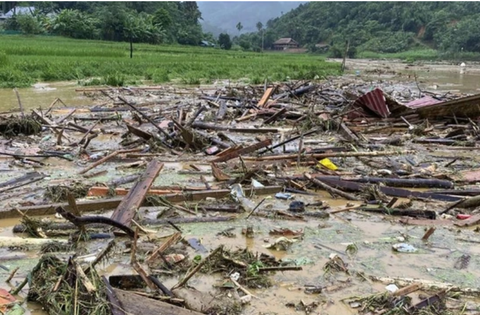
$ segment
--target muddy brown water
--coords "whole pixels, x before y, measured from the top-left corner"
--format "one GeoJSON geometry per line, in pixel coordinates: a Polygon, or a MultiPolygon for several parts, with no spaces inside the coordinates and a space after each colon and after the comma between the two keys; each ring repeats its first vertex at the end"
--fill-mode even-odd
{"type": "MultiPolygon", "coordinates": [[[[357,314],[355,310],[340,301],[346,297],[372,294],[385,291],[385,284],[363,282],[345,274],[338,274],[336,281],[324,273],[323,267],[331,253],[339,252],[350,269],[381,277],[394,277],[415,278],[453,283],[463,287],[478,287],[480,283],[480,249],[473,243],[459,242],[458,237],[480,239],[480,235],[468,229],[459,231],[448,227],[438,227],[427,244],[419,240],[425,232],[425,227],[403,226],[379,215],[351,211],[332,215],[327,219],[308,218],[307,222],[276,220],[252,217],[248,220],[240,219],[233,222],[206,224],[181,224],[185,238],[197,237],[208,250],[223,244],[229,249],[247,248],[255,252],[273,255],[278,259],[296,259],[306,262],[302,271],[278,272],[272,276],[274,287],[264,290],[252,290],[260,299],[255,299],[244,309],[244,314],[299,314],[284,305],[289,302],[298,303],[302,300],[308,304],[313,301],[324,302],[314,314],[357,314]],[[280,252],[267,249],[265,245],[276,240],[267,232],[275,227],[305,230],[305,237],[297,242],[288,251],[280,252]],[[325,292],[319,295],[306,295],[303,289],[306,284],[329,286],[339,282],[345,284],[345,288],[335,292],[325,292]],[[401,237],[407,237],[406,241],[420,249],[416,254],[395,253],[391,248],[392,244],[399,243],[401,237]],[[472,255],[470,266],[465,270],[452,269],[456,259],[467,252],[472,255]],[[349,243],[355,243],[359,250],[357,255],[350,257],[344,254],[349,243]],[[253,240],[241,234],[241,229],[251,225],[256,232],[253,240]],[[235,238],[218,237],[217,232],[234,227],[235,238]]],[[[360,70],[360,76],[388,80],[414,73],[418,75],[422,88],[441,91],[448,90],[476,94],[480,89],[480,67],[467,65],[466,70],[460,74],[460,67],[455,65],[429,65],[409,66],[401,63],[362,61],[355,63],[346,62],[351,75],[356,75],[356,69],[360,70]],[[376,75],[364,71],[375,67],[393,71],[376,75]]],[[[61,82],[19,90],[22,102],[25,108],[47,107],[54,99],[59,98],[70,107],[93,105],[94,101],[74,91],[78,87],[75,83],[61,82]]],[[[10,273],[0,268],[0,288],[8,289],[20,283],[35,264],[38,256],[36,250],[21,252],[2,249],[0,253],[0,263],[10,269],[20,266],[20,270],[9,285],[4,280],[10,273]],[[25,258],[7,260],[15,255],[25,258]]],[[[177,171],[188,168],[183,163],[174,162],[166,164],[154,185],[168,185],[187,181],[189,176],[179,175],[177,171]]],[[[52,182],[58,178],[60,182],[69,177],[68,164],[74,173],[86,165],[78,162],[72,169],[70,163],[60,160],[53,161],[43,169],[50,174],[52,182]]],[[[98,268],[99,272],[106,275],[133,273],[128,267],[128,257],[123,257],[98,268]]],[[[315,197],[295,195],[296,199],[306,202],[325,201],[334,209],[340,209],[347,204],[347,200],[333,199],[325,192],[320,191],[315,197]]],[[[197,274],[188,283],[205,292],[211,291],[212,285],[218,284],[221,277],[197,274]]],[[[0,111],[16,110],[18,105],[13,89],[0,89],[0,111]]],[[[93,179],[100,182],[109,181],[113,176],[133,174],[136,170],[116,171],[103,164],[95,170],[108,170],[107,174],[93,179]]],[[[279,210],[286,210],[290,202],[271,198],[262,205],[261,209],[273,208],[279,210]]],[[[11,229],[19,220],[0,220],[0,236],[12,236],[11,229]]],[[[91,143],[92,151],[104,149],[104,142],[113,142],[108,135],[91,143]]],[[[46,314],[37,303],[27,303],[27,314],[42,315],[46,314]]],[[[15,172],[15,168],[0,172],[0,181],[8,180],[15,172]]],[[[160,279],[168,288],[179,282],[178,277],[160,279]]],[[[158,234],[163,235],[171,230],[167,227],[161,227],[158,234]]],[[[190,249],[189,256],[190,260],[196,253],[190,249]]],[[[253,202],[259,202],[262,198],[256,197],[253,202]]],[[[26,294],[27,288],[22,291],[22,298],[26,294]]],[[[103,247],[100,241],[95,247],[103,247]]]]}

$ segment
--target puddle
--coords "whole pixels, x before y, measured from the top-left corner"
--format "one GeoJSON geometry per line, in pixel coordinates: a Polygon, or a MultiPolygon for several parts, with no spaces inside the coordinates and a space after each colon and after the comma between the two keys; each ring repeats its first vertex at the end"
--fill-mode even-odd
{"type": "MultiPolygon", "coordinates": [[[[31,87],[27,88],[21,88],[17,89],[19,93],[22,104],[25,110],[28,110],[41,107],[45,109],[54,101],[58,98],[62,100],[68,107],[79,107],[91,105],[93,104],[92,100],[74,90],[80,88],[74,80],[69,82],[38,83],[31,87]]],[[[0,112],[19,111],[18,102],[16,95],[12,89],[0,89],[0,112]]],[[[59,109],[64,105],[58,104],[59,109]]]]}

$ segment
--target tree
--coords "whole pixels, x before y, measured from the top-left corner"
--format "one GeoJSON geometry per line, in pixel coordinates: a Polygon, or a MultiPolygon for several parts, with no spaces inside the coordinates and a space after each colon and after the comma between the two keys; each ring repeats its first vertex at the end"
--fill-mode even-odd
{"type": "Polygon", "coordinates": [[[227,34],[221,33],[219,36],[219,37],[218,41],[221,48],[227,50],[231,49],[232,45],[230,38],[231,37],[227,34]]]}
{"type": "Polygon", "coordinates": [[[236,27],[239,32],[240,33],[243,28],[243,24],[242,26],[241,22],[238,22],[236,26],[236,27]]]}
{"type": "Polygon", "coordinates": [[[259,33],[262,29],[263,27],[263,25],[260,21],[256,23],[256,27],[259,33]]]}
{"type": "Polygon", "coordinates": [[[30,35],[39,34],[44,32],[44,28],[42,27],[41,23],[37,17],[32,15],[33,14],[17,14],[15,17],[17,23],[20,30],[23,34],[30,35]]]}
{"type": "Polygon", "coordinates": [[[263,25],[260,21],[258,22],[257,22],[256,26],[259,33],[262,31],[262,42],[261,50],[263,53],[264,47],[264,32],[261,30],[263,30],[263,25]]]}

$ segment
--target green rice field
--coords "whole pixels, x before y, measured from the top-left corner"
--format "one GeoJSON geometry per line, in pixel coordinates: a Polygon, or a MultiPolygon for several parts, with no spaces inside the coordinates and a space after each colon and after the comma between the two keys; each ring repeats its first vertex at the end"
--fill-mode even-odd
{"type": "Polygon", "coordinates": [[[130,58],[129,43],[70,39],[61,37],[45,36],[0,35],[0,87],[26,87],[40,81],[45,82],[75,80],[84,85],[99,85],[103,84],[115,86],[139,84],[148,81],[155,84],[169,82],[188,84],[210,83],[219,79],[245,80],[249,83],[258,84],[265,80],[278,81],[312,78],[340,74],[340,64],[327,62],[321,57],[307,54],[263,53],[228,51],[212,48],[186,46],[134,44],[133,59],[130,58]]]}

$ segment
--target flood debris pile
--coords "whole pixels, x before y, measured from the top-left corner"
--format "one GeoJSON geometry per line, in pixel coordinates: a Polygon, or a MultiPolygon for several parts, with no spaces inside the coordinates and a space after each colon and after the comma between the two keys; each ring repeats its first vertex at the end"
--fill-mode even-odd
{"type": "MultiPolygon", "coordinates": [[[[34,109],[31,115],[3,119],[11,124],[31,122],[28,128],[12,127],[0,130],[5,139],[1,143],[3,208],[0,218],[23,218],[12,232],[28,234],[28,238],[6,237],[0,245],[15,252],[22,246],[45,253],[33,269],[21,271],[29,283],[29,298],[40,302],[50,314],[239,314],[263,307],[272,294],[284,294],[279,312],[299,311],[305,314],[355,312],[362,314],[448,314],[459,309],[452,297],[453,292],[466,293],[455,301],[466,301],[466,294],[477,295],[476,282],[467,277],[462,287],[447,271],[471,272],[479,257],[465,245],[469,242],[478,242],[473,231],[460,228],[479,224],[480,174],[475,170],[479,136],[479,95],[438,94],[419,90],[417,85],[342,79],[294,82],[256,86],[232,86],[193,88],[165,87],[123,88],[87,88],[77,91],[91,96],[96,105],[84,108],[70,108],[57,99],[46,109],[34,109]],[[422,269],[421,277],[445,280],[442,285],[415,278],[405,285],[406,278],[393,277],[391,267],[412,268],[415,255],[432,261],[422,269]],[[333,299],[338,302],[353,291],[370,294],[348,299],[347,310],[331,309],[333,299]],[[374,235],[365,222],[387,225],[381,235],[374,235]],[[375,282],[395,283],[398,290],[379,290],[375,282]],[[285,293],[280,283],[286,279],[298,287],[285,293]],[[38,215],[56,215],[38,220],[38,215]],[[194,229],[201,225],[204,235],[194,229]]],[[[16,294],[24,287],[18,284],[16,294]]]]}

